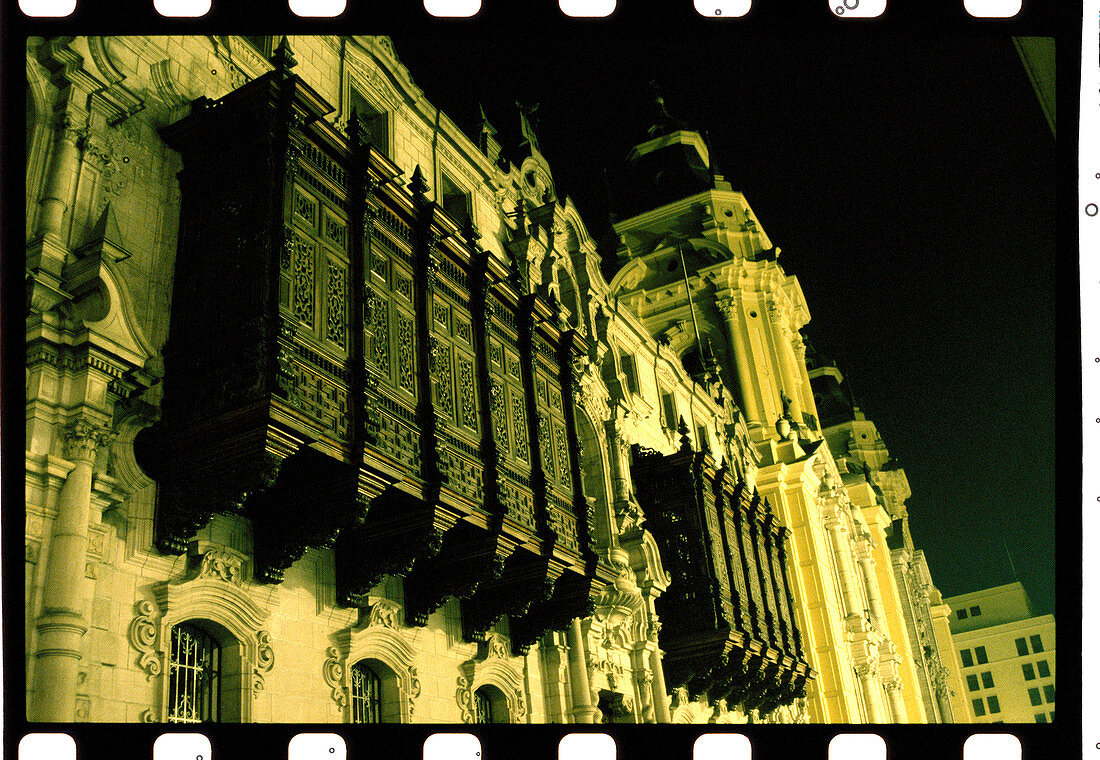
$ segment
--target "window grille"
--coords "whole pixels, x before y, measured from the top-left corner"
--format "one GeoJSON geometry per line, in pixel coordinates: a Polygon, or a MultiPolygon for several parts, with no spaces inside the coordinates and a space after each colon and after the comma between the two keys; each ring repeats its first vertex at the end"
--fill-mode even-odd
{"type": "Polygon", "coordinates": [[[353,723],[381,723],[381,698],[382,680],[366,663],[360,662],[354,665],[351,670],[353,723]]]}
{"type": "Polygon", "coordinates": [[[476,723],[481,724],[492,724],[494,720],[491,697],[484,688],[475,691],[474,696],[476,723]]]}
{"type": "Polygon", "coordinates": [[[219,721],[219,681],[220,649],[215,639],[201,629],[189,624],[180,624],[172,627],[168,702],[169,708],[167,720],[174,723],[197,723],[219,721]]]}

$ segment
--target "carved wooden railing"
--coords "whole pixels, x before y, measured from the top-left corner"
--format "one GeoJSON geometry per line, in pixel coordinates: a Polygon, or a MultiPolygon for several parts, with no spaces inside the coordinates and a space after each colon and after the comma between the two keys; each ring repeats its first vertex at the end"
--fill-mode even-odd
{"type": "Polygon", "coordinates": [[[166,142],[181,154],[181,222],[168,346],[162,421],[142,441],[143,460],[160,484],[155,539],[162,553],[179,553],[216,512],[240,512],[252,520],[257,579],[275,584],[308,547],[334,547],[339,603],[359,607],[385,575],[404,575],[406,622],[421,626],[449,595],[460,597],[466,637],[478,639],[504,614],[512,615],[515,647],[523,650],[548,628],[562,628],[585,611],[603,583],[591,547],[573,415],[573,361],[587,352],[581,337],[552,323],[550,307],[526,291],[513,263],[480,248],[472,225],[463,231],[430,200],[428,182],[417,169],[406,189],[390,181],[401,172],[362,140],[354,117],[345,136],[323,119],[332,107],[290,70],[293,60],[284,44],[273,58],[275,70],[215,102],[197,101],[188,117],[163,131],[166,142]]]}
{"type": "Polygon", "coordinates": [[[708,452],[693,452],[684,426],[681,450],[667,456],[635,446],[632,473],[636,496],[646,516],[646,525],[657,540],[665,568],[673,576],[670,586],[655,602],[663,624],[661,639],[666,680],[670,688],[685,686],[692,695],[707,693],[712,701],[726,699],[729,704],[768,712],[805,694],[806,681],[811,675],[793,613],[793,604],[785,562],[786,529],[778,525],[768,503],[725,469],[718,468],[708,452]]]}

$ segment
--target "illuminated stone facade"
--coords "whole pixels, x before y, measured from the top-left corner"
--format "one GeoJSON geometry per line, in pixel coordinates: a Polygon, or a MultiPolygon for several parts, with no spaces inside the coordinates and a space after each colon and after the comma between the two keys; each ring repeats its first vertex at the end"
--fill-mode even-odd
{"type": "Polygon", "coordinates": [[[897,528],[871,493],[821,429],[801,334],[810,311],[743,196],[712,171],[702,137],[663,113],[627,160],[615,203],[616,273],[607,281],[595,245],[571,199],[558,195],[550,168],[522,114],[523,144],[505,152],[487,121],[471,140],[425,99],[386,38],[335,38],[147,37],[28,40],[27,686],[29,716],[41,720],[345,722],[363,715],[390,722],[916,722],[961,718],[928,711],[913,630],[890,541],[897,528]],[[190,687],[180,674],[189,668],[205,674],[190,687]]]}

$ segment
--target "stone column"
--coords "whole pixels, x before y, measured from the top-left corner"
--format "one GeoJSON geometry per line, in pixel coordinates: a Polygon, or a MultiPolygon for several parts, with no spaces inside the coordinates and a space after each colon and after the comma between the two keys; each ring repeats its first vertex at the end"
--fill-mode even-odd
{"type": "Polygon", "coordinates": [[[34,683],[34,696],[28,715],[32,721],[73,722],[75,717],[75,698],[82,639],[88,627],[83,614],[93,465],[98,448],[107,442],[106,431],[81,418],[66,430],[65,456],[75,463],[60,492],[47,561],[42,612],[36,624],[38,635],[34,683]]]}
{"type": "Polygon", "coordinates": [[[750,370],[751,364],[746,345],[746,340],[742,330],[742,321],[738,316],[739,305],[735,299],[728,299],[717,304],[727,320],[727,329],[734,354],[735,367],[744,413],[750,421],[763,422],[754,392],[756,385],[753,380],[750,370]]]}
{"type": "Polygon", "coordinates": [[[570,680],[573,699],[572,717],[576,723],[589,724],[594,723],[599,710],[592,702],[590,684],[587,668],[586,656],[580,618],[575,618],[572,622],[568,631],[569,660],[570,680]]]}
{"type": "MultiPolygon", "coordinates": [[[[795,330],[791,342],[802,393],[802,408],[811,410],[816,419],[818,414],[814,400],[811,386],[806,365],[806,345],[800,333],[795,330]]],[[[820,427],[820,418],[817,423],[820,427]]]]}
{"type": "Polygon", "coordinates": [[[79,116],[61,111],[55,122],[54,144],[49,168],[39,201],[39,215],[33,242],[27,249],[26,267],[33,275],[33,285],[29,293],[32,310],[46,311],[69,296],[62,287],[62,275],[69,249],[62,240],[65,216],[73,195],[73,186],[80,167],[80,144],[86,132],[79,125],[79,116]]]}
{"type": "Polygon", "coordinates": [[[870,544],[870,538],[863,538],[857,544],[857,556],[871,611],[882,634],[887,634],[887,620],[885,610],[876,578],[875,569],[875,561],[872,555],[872,548],[870,544]]]}
{"type": "Polygon", "coordinates": [[[543,659],[545,710],[548,722],[568,722],[569,715],[566,691],[569,682],[568,673],[568,649],[562,640],[565,636],[555,631],[538,647],[543,659]]]}
{"type": "Polygon", "coordinates": [[[658,649],[654,649],[650,654],[650,664],[653,674],[652,688],[656,719],[658,723],[672,723],[672,717],[669,704],[669,696],[663,671],[662,652],[658,649]]]}
{"type": "Polygon", "coordinates": [[[39,204],[40,210],[36,233],[36,237],[51,237],[59,242],[64,218],[72,193],[73,182],[79,167],[80,157],[79,143],[84,135],[84,129],[79,125],[78,117],[62,112],[56,121],[54,148],[46,181],[39,204]]]}
{"type": "Polygon", "coordinates": [[[804,426],[802,401],[801,374],[797,368],[788,329],[783,323],[783,319],[777,312],[772,321],[777,333],[776,341],[783,381],[782,389],[790,400],[790,411],[791,415],[800,427],[804,426]]]}
{"type": "Polygon", "coordinates": [[[868,713],[868,721],[872,723],[886,723],[882,708],[881,693],[882,689],[878,677],[876,663],[872,660],[867,660],[855,667],[868,713]]]}
{"type": "Polygon", "coordinates": [[[850,553],[843,537],[844,527],[842,518],[835,508],[826,513],[825,523],[830,539],[836,562],[838,578],[846,608],[845,613],[846,618],[853,615],[862,616],[862,606],[859,601],[853,584],[854,574],[850,553]]]}
{"type": "Polygon", "coordinates": [[[883,684],[888,700],[889,706],[893,715],[893,723],[903,723],[908,722],[907,717],[906,710],[902,694],[902,683],[900,678],[896,678],[883,684]]]}

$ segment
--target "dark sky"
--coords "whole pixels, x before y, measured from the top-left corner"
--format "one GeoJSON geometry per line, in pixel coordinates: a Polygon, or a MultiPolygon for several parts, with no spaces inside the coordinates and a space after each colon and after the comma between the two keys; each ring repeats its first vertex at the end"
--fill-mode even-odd
{"type": "Polygon", "coordinates": [[[914,540],[927,554],[935,583],[946,596],[1013,581],[1006,546],[1040,613],[1054,611],[1054,317],[1055,143],[1010,39],[745,37],[726,32],[645,40],[598,30],[527,41],[469,34],[393,39],[398,54],[428,98],[470,132],[480,100],[503,139],[516,128],[515,100],[539,104],[537,130],[561,196],[572,196],[594,237],[606,230],[604,169],[620,161],[653,120],[651,80],[659,81],[672,114],[709,133],[712,160],[745,196],[773,243],[784,249],[779,262],[801,282],[813,318],[804,331],[821,352],[835,358],[890,450],[905,468],[914,494],[908,503],[914,540]]]}

